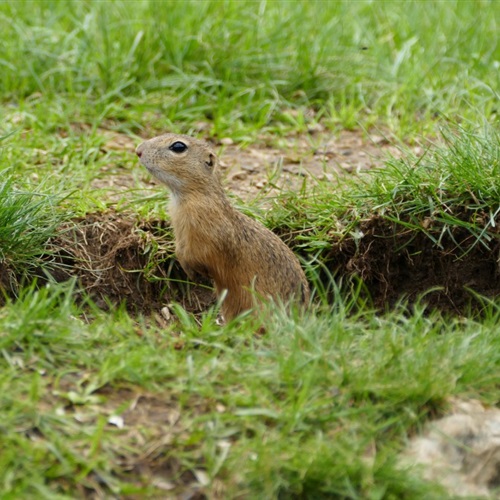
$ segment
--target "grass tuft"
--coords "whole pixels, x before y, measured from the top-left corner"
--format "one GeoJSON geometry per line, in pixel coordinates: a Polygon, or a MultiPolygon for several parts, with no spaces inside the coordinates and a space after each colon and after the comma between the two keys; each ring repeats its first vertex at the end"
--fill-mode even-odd
{"type": "Polygon", "coordinates": [[[16,186],[13,176],[9,175],[8,171],[4,171],[4,177],[0,182],[0,263],[17,271],[24,271],[42,264],[41,257],[47,254],[47,245],[50,239],[54,237],[65,216],[57,208],[62,200],[62,196],[44,193],[42,189],[28,191],[16,186]]]}
{"type": "Polygon", "coordinates": [[[444,144],[432,149],[420,159],[408,156],[403,159],[389,161],[386,168],[376,170],[371,176],[372,183],[365,197],[371,201],[373,211],[394,221],[411,225],[412,229],[428,230],[433,226],[438,226],[443,231],[448,231],[451,226],[464,227],[475,237],[476,241],[485,244],[490,237],[489,232],[494,232],[499,213],[500,195],[500,138],[494,129],[488,128],[481,133],[466,132],[460,129],[456,134],[446,129],[443,133],[444,144]]]}

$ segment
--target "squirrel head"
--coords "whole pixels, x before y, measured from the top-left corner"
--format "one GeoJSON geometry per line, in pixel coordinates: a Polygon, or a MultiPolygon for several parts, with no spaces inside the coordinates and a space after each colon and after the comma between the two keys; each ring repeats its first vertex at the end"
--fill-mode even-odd
{"type": "Polygon", "coordinates": [[[177,198],[190,193],[209,192],[220,185],[217,156],[206,142],[184,135],[168,133],[143,142],[137,147],[136,152],[142,164],[160,181],[166,184],[177,198]]]}

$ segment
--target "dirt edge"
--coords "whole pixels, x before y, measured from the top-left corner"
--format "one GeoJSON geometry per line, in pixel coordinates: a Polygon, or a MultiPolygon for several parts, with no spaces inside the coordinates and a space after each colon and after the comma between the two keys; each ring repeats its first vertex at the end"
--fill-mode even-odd
{"type": "MultiPolygon", "coordinates": [[[[320,258],[324,271],[318,277],[326,287],[332,274],[335,280],[344,282],[360,277],[370,302],[380,310],[392,308],[403,299],[411,304],[421,300],[430,307],[457,314],[464,314],[470,309],[474,293],[491,299],[500,293],[498,256],[500,250],[498,242],[494,241],[489,248],[474,243],[466,229],[456,227],[436,245],[424,232],[409,231],[402,225],[377,216],[359,223],[355,236],[332,236],[320,258]]],[[[169,223],[163,220],[144,220],[134,214],[109,211],[104,213],[94,213],[74,220],[61,227],[57,237],[50,242],[48,254],[42,258],[46,264],[35,275],[40,282],[47,281],[47,269],[55,281],[60,282],[76,277],[80,286],[99,307],[106,309],[111,304],[125,303],[129,311],[149,314],[172,302],[179,302],[190,312],[198,313],[207,309],[215,300],[209,282],[192,284],[175,258],[173,236],[169,223]]],[[[0,286],[12,293],[13,271],[4,263],[0,268],[0,286]]],[[[307,249],[297,247],[286,228],[276,231],[304,260],[308,261],[307,249]]]]}

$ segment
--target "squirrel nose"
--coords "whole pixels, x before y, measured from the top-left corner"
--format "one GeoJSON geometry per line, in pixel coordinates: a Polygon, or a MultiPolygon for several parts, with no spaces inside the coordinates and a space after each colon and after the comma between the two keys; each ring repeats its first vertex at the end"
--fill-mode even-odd
{"type": "Polygon", "coordinates": [[[144,143],[142,143],[138,145],[135,151],[138,157],[141,158],[142,154],[143,154],[143,150],[144,148],[142,147],[144,143]]]}

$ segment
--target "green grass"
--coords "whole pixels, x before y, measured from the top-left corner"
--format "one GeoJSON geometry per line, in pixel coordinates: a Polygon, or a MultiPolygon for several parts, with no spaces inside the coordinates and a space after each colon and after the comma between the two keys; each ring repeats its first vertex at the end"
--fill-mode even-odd
{"type": "MultiPolygon", "coordinates": [[[[175,323],[162,328],[155,316],[130,315],[122,305],[103,312],[72,282],[41,287],[24,282],[0,309],[0,497],[5,498],[162,497],[200,492],[212,498],[445,498],[445,493],[421,480],[418,472],[398,467],[398,453],[428,419],[444,413],[451,395],[499,405],[499,301],[479,298],[481,316],[448,317],[419,303],[382,313],[373,311],[362,282],[353,282],[348,294],[341,283],[319,282],[321,256],[329,252],[333,240],[362,239],[361,225],[375,215],[411,235],[425,233],[437,247],[459,227],[470,234],[469,246],[496,248],[500,200],[498,116],[500,3],[493,1],[403,2],[214,2],[85,2],[33,0],[0,3],[0,137],[0,285],[7,287],[5,275],[32,278],[53,249],[46,244],[68,218],[109,210],[155,219],[166,217],[165,189],[144,191],[141,181],[147,177],[131,151],[140,139],[168,130],[231,138],[245,145],[258,138],[277,143],[283,135],[304,134],[319,121],[327,131],[376,128],[403,142],[423,139],[432,145],[421,159],[404,150],[403,157],[367,174],[281,194],[268,212],[256,202],[247,209],[288,240],[309,263],[309,275],[316,282],[316,303],[305,316],[274,311],[266,321],[267,334],[256,336],[256,322],[247,316],[225,326],[216,326],[216,309],[195,317],[173,305],[175,323]],[[94,182],[118,175],[130,180],[121,197],[94,182]],[[109,147],[109,132],[129,138],[128,147],[109,147]]],[[[144,236],[149,262],[143,274],[154,281],[157,261],[170,258],[169,228],[144,236]]]]}
{"type": "MultiPolygon", "coordinates": [[[[178,325],[166,330],[133,321],[122,310],[108,315],[94,310],[91,318],[73,303],[71,286],[26,291],[0,313],[2,365],[1,373],[2,443],[1,473],[2,495],[51,497],[56,494],[72,496],[79,484],[123,494],[133,491],[154,495],[155,488],[138,474],[127,475],[119,464],[138,464],[147,448],[157,446],[148,458],[152,467],[175,463],[183,471],[204,470],[210,482],[203,490],[210,496],[221,483],[228,498],[242,491],[251,498],[302,495],[315,498],[331,495],[348,498],[418,498],[431,493],[426,485],[397,467],[394,452],[404,445],[408,429],[418,429],[429,413],[440,411],[449,395],[475,396],[493,403],[497,401],[500,363],[497,306],[491,305],[484,321],[444,318],[437,314],[426,314],[420,306],[408,317],[402,309],[381,317],[367,310],[353,315],[339,300],[331,313],[317,311],[302,319],[290,319],[279,314],[272,319],[266,336],[255,337],[248,319],[218,329],[210,318],[200,325],[185,316],[178,325]],[[156,407],[135,427],[124,412],[140,393],[145,398],[154,395],[156,407]],[[121,430],[109,423],[110,416],[122,414],[126,425],[121,430]],[[168,412],[177,416],[168,424],[168,412]],[[164,418],[158,418],[158,408],[162,408],[164,418]],[[160,437],[170,436],[162,446],[160,437]]],[[[167,478],[178,493],[187,487],[177,474],[167,478]]]]}
{"type": "Polygon", "coordinates": [[[13,177],[6,171],[0,185],[0,266],[4,265],[22,275],[29,273],[30,268],[43,266],[42,256],[47,257],[49,239],[55,235],[60,225],[70,214],[61,212],[58,207],[64,197],[60,195],[49,193],[42,187],[34,191],[16,187],[13,177]]]}
{"type": "Polygon", "coordinates": [[[368,2],[237,2],[233,1],[183,2],[28,2],[3,2],[0,11],[3,28],[0,86],[3,101],[19,119],[42,122],[44,127],[65,125],[66,120],[100,123],[104,120],[116,121],[122,129],[138,131],[145,128],[190,130],[197,121],[208,121],[212,134],[229,135],[244,141],[264,127],[276,132],[300,127],[310,108],[316,110],[315,120],[322,118],[330,127],[384,124],[406,134],[432,129],[432,123],[443,119],[496,120],[499,82],[498,22],[500,9],[496,1],[398,2],[389,4],[368,2]],[[298,118],[288,112],[292,109],[299,110],[298,118]],[[63,117],[56,110],[64,106],[63,117]]]}

